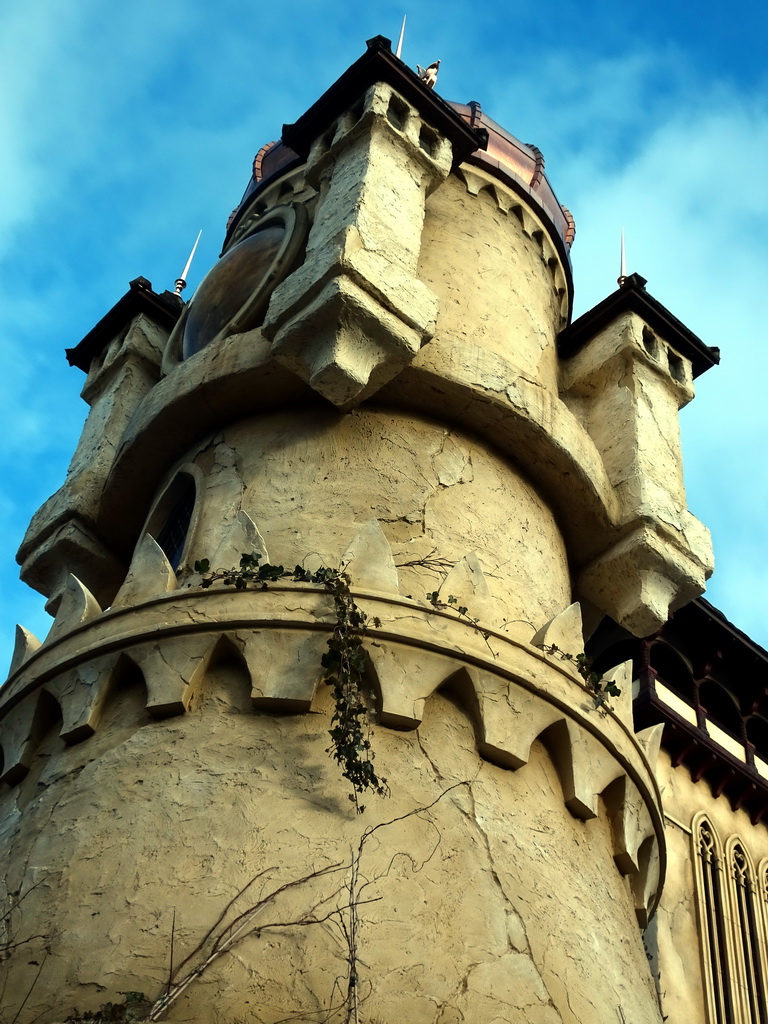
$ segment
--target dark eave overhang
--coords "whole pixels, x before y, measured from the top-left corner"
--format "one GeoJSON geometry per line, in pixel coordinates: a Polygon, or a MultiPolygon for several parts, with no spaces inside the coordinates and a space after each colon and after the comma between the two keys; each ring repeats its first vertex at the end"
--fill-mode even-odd
{"type": "Polygon", "coordinates": [[[662,337],[682,356],[690,360],[694,378],[720,362],[720,352],[718,348],[707,346],[665,307],[645,290],[646,281],[640,274],[631,274],[625,281],[623,285],[564,329],[558,337],[558,350],[561,357],[566,358],[574,354],[619,316],[628,312],[638,315],[651,329],[662,337]]]}
{"type": "Polygon", "coordinates": [[[694,781],[706,781],[715,797],[726,796],[734,810],[744,809],[755,823],[762,821],[768,826],[768,780],[755,766],[754,757],[768,762],[768,747],[755,747],[745,736],[740,739],[730,733],[744,748],[744,758],[737,757],[708,733],[706,724],[709,720],[727,731],[726,725],[702,706],[698,696],[691,697],[690,692],[698,690],[697,680],[716,679],[727,686],[742,708],[752,709],[768,719],[768,652],[731,623],[723,614],[705,599],[700,597],[676,611],[658,633],[645,639],[635,638],[606,618],[587,644],[587,650],[600,671],[631,656],[635,666],[637,693],[634,702],[634,723],[637,730],[663,723],[662,746],[670,756],[673,766],[687,768],[694,781]],[[673,650],[691,674],[684,687],[690,694],[682,698],[694,713],[696,723],[676,711],[657,691],[657,681],[679,693],[680,680],[669,679],[654,667],[656,644],[673,650]]]}
{"type": "Polygon", "coordinates": [[[635,728],[639,730],[661,723],[663,728],[661,745],[669,754],[673,767],[685,767],[695,782],[706,781],[715,797],[723,796],[727,798],[733,810],[743,810],[748,813],[753,824],[768,823],[768,782],[753,765],[742,761],[712,739],[704,729],[685,720],[656,695],[654,681],[641,681],[640,688],[634,703],[635,728]]]}
{"type": "Polygon", "coordinates": [[[381,82],[391,85],[403,98],[414,106],[428,124],[450,140],[453,148],[454,167],[463,162],[476,150],[485,147],[487,140],[487,131],[469,126],[452,107],[433,91],[427,88],[417,75],[391,52],[391,41],[382,36],[377,36],[367,42],[367,51],[341,75],[339,79],[293,124],[283,126],[282,142],[302,158],[306,159],[312,144],[334,121],[357,101],[371,85],[381,82]]]}
{"type": "Polygon", "coordinates": [[[731,650],[738,651],[744,661],[749,661],[751,665],[761,662],[768,675],[768,651],[728,620],[724,614],[704,598],[699,597],[675,614],[675,618],[679,619],[689,612],[692,621],[691,629],[697,629],[699,635],[705,630],[712,643],[724,646],[727,642],[731,650]]]}
{"type": "Polygon", "coordinates": [[[129,290],[89,332],[76,346],[64,350],[70,365],[77,367],[87,373],[93,360],[138,315],[144,314],[160,326],[170,331],[175,326],[184,306],[183,300],[174,293],[166,291],[160,294],[154,292],[150,283],[146,278],[140,277],[129,282],[129,290]]]}

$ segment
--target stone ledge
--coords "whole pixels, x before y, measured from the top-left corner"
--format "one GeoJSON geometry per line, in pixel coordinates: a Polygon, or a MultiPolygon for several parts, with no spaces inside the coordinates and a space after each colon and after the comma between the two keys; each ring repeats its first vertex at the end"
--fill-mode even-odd
{"type": "MultiPolygon", "coordinates": [[[[483,758],[510,770],[524,767],[535,739],[545,744],[560,779],[567,809],[584,821],[597,817],[601,798],[612,819],[617,867],[631,878],[639,920],[644,921],[652,914],[664,871],[663,826],[660,796],[645,748],[617,713],[599,711],[571,664],[499,632],[485,631],[454,615],[416,602],[370,592],[354,595],[363,610],[382,621],[380,627],[371,626],[366,644],[374,686],[379,691],[381,725],[398,729],[417,729],[425,701],[442,686],[452,688],[474,721],[478,751],[483,758]]],[[[38,745],[47,704],[57,703],[63,718],[61,736],[67,742],[79,742],[98,730],[100,710],[120,658],[127,659],[142,673],[147,689],[147,710],[157,719],[184,712],[218,644],[227,643],[249,672],[255,709],[285,713],[309,710],[321,673],[320,656],[334,617],[326,591],[298,584],[271,586],[268,590],[238,592],[192,588],[132,608],[103,612],[33,652],[0,693],[0,743],[3,753],[3,781],[13,785],[24,777],[38,745]]]]}

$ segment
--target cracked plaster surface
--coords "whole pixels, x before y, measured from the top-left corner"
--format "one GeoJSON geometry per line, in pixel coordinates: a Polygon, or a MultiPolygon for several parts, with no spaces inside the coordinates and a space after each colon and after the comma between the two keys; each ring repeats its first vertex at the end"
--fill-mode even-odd
{"type": "MultiPolygon", "coordinates": [[[[432,810],[379,829],[366,847],[361,867],[373,903],[361,907],[359,951],[365,1020],[422,1022],[529,1021],[552,1024],[611,1020],[618,1004],[634,1022],[658,1024],[652,981],[636,983],[647,971],[628,890],[612,863],[607,822],[576,823],[563,808],[559,782],[542,748],[519,773],[477,762],[471,726],[454,701],[438,694],[428,701],[425,722],[416,734],[375,729],[377,764],[393,786],[390,800],[370,799],[363,819],[352,815],[344,783],[326,753],[328,694],[322,687],[308,716],[252,715],[246,675],[233,661],[213,661],[187,715],[158,724],[141,709],[141,681],[128,679],[112,696],[101,728],[88,743],[65,749],[52,731],[25,781],[1,796],[14,887],[45,879],[28,897],[21,923],[34,920],[52,950],[27,1010],[44,1024],[64,1019],[56,1007],[95,1008],[121,990],[159,991],[167,971],[170,907],[176,907],[176,949],[188,951],[242,884],[265,869],[265,889],[333,861],[345,861],[366,825],[389,820],[430,802],[454,782],[471,782],[445,795],[432,810]]],[[[330,925],[301,929],[282,928],[248,939],[189,991],[171,1013],[169,1020],[274,1022],[330,1005],[336,979],[343,976],[346,951],[336,929],[330,925]]],[[[347,878],[319,880],[289,896],[266,919],[290,921],[347,878]]],[[[33,970],[26,956],[12,963],[14,986],[23,992],[33,970]]]]}
{"type": "MultiPolygon", "coordinates": [[[[487,351],[514,360],[520,371],[537,384],[556,388],[557,366],[553,341],[560,324],[560,304],[552,285],[552,276],[535,241],[526,233],[515,214],[504,214],[487,191],[481,191],[478,197],[470,196],[460,178],[451,176],[428,198],[418,274],[440,298],[437,326],[429,347],[447,352],[449,347],[470,337],[487,351]]],[[[499,391],[509,385],[509,379],[499,379],[499,391]]]]}
{"type": "Polygon", "coordinates": [[[187,561],[212,556],[221,543],[233,510],[243,507],[263,537],[272,561],[291,566],[308,558],[334,566],[364,525],[377,518],[391,546],[402,593],[422,600],[440,578],[423,566],[404,565],[435,555],[450,565],[474,550],[487,577],[497,622],[518,618],[545,621],[570,602],[570,582],[563,543],[551,514],[532,486],[508,464],[458,431],[403,414],[367,409],[343,415],[328,411],[272,415],[243,421],[224,430],[197,455],[188,452],[187,461],[196,461],[206,477],[198,521],[187,561]]]}

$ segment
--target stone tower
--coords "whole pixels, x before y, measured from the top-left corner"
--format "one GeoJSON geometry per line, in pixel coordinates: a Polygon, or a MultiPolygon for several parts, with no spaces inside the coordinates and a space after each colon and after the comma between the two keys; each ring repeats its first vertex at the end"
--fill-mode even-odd
{"type": "Polygon", "coordinates": [[[648,635],[701,590],[712,567],[708,533],[685,509],[677,412],[693,395],[692,380],[717,357],[649,295],[636,274],[581,320],[571,324],[573,221],[548,184],[540,151],[510,136],[475,104],[447,104],[401,63],[380,36],[315,104],[256,157],[252,181],[229,223],[222,256],[188,304],[140,279],[68,357],[85,371],[89,415],[65,483],[34,517],[19,553],[24,579],[47,596],[56,620],[42,644],[20,627],[11,673],[0,693],[0,836],[7,873],[1,946],[9,1020],[48,1024],[136,993],[175,996],[166,1017],[178,1021],[533,1022],[660,1024],[661,1016],[641,937],[664,883],[665,845],[655,766],[659,727],[634,734],[628,670],[595,683],[578,671],[586,637],[604,614],[638,637],[648,635]],[[339,619],[321,567],[345,567],[353,607],[366,615],[362,669],[378,777],[388,780],[388,799],[366,792],[361,816],[328,749],[333,699],[321,662],[339,619]],[[288,576],[242,590],[204,576],[205,566],[231,568],[252,551],[271,564],[303,567],[310,582],[288,576]]]}

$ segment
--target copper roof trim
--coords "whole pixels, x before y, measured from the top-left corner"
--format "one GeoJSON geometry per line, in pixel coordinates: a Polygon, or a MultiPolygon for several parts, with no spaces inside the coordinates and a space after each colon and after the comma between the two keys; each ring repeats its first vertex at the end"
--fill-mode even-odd
{"type": "Polygon", "coordinates": [[[264,161],[268,154],[276,147],[280,144],[277,140],[266,144],[260,148],[254,158],[252,172],[253,170],[253,178],[256,182],[260,182],[266,175],[263,169],[264,161]]]}

